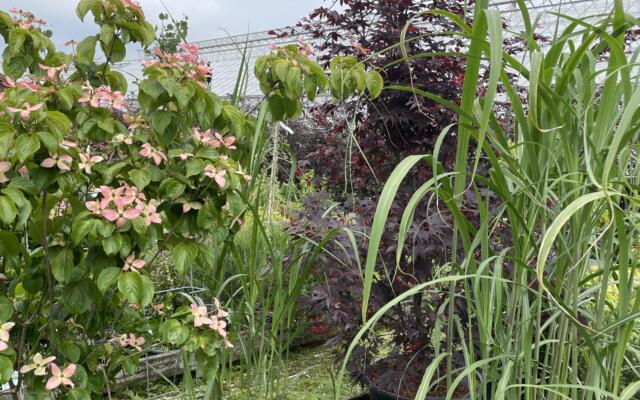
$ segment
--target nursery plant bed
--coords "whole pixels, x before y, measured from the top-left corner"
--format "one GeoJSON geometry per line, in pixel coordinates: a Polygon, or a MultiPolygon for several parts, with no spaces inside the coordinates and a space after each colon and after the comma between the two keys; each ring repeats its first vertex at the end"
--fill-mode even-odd
{"type": "MultiPolygon", "coordinates": [[[[154,381],[162,378],[163,376],[169,378],[183,374],[183,369],[181,353],[179,350],[164,352],[155,352],[140,359],[138,371],[131,375],[121,372],[116,377],[116,385],[114,389],[120,389],[132,385],[137,385],[149,381],[154,381]]],[[[194,355],[191,358],[191,371],[195,370],[196,365],[194,355]]]]}

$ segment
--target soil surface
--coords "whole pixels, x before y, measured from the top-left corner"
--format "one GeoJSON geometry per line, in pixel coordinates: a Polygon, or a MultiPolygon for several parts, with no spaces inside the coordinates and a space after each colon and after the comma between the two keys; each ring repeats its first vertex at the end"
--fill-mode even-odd
{"type": "MultiPolygon", "coordinates": [[[[371,385],[385,392],[411,399],[415,398],[416,394],[424,375],[426,368],[430,363],[422,360],[418,361],[411,361],[411,359],[399,356],[385,358],[379,361],[370,366],[367,372],[367,377],[371,385]]],[[[448,389],[446,383],[441,383],[427,395],[438,397],[436,396],[446,397],[448,389]]],[[[462,382],[457,388],[454,393],[453,399],[462,399],[469,394],[468,386],[462,382]]],[[[438,374],[434,375],[434,381],[443,376],[447,373],[441,369],[438,374]]]]}

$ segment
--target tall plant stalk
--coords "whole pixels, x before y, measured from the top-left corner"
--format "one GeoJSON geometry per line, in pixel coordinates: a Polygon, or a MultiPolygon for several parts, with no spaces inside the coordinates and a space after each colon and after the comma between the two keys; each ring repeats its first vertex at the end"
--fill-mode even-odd
{"type": "MultiPolygon", "coordinates": [[[[438,161],[438,148],[430,156],[414,156],[403,161],[389,179],[383,191],[373,225],[365,275],[373,276],[381,234],[398,187],[413,166],[425,159],[432,166],[434,176],[420,191],[405,211],[399,239],[403,243],[420,198],[431,196],[443,202],[451,213],[455,234],[451,263],[440,268],[460,273],[415,286],[385,306],[367,321],[348,352],[347,358],[358,340],[391,307],[435,285],[449,285],[449,305],[460,295],[468,306],[469,321],[458,320],[452,306],[447,308],[447,399],[452,398],[456,388],[467,377],[472,398],[509,399],[632,399],[640,389],[639,376],[631,372],[638,355],[631,338],[640,316],[640,285],[638,281],[638,228],[639,206],[637,148],[640,120],[636,111],[640,105],[640,89],[636,74],[638,53],[625,53],[625,35],[636,26],[636,19],[625,14],[622,1],[617,0],[611,13],[599,21],[556,14],[567,25],[544,49],[537,44],[526,4],[519,0],[528,48],[526,64],[503,50],[502,25],[498,12],[479,5],[475,9],[473,27],[445,12],[440,14],[456,22],[469,43],[466,75],[458,125],[458,156],[453,171],[446,171],[438,161]],[[469,219],[463,211],[462,196],[469,192],[475,195],[480,220],[469,219]],[[511,124],[503,123],[494,104],[500,87],[507,100],[511,124]],[[478,96],[479,69],[482,62],[490,62],[490,73],[486,93],[478,96]],[[462,352],[467,366],[461,370],[452,370],[451,353],[462,352]],[[453,347],[453,330],[461,331],[468,340],[465,346],[453,347]],[[521,97],[515,85],[527,81],[528,97],[521,97]],[[475,377],[480,376],[479,392],[475,390],[475,377]],[[465,257],[455,258],[459,248],[465,257]],[[456,293],[456,286],[466,290],[456,293]]],[[[441,357],[436,357],[426,373],[417,398],[425,398],[441,357]]],[[[371,280],[366,280],[364,306],[368,304],[371,280]]],[[[402,87],[419,95],[429,95],[410,87],[402,87]]],[[[339,388],[346,361],[336,382],[339,388]]]]}

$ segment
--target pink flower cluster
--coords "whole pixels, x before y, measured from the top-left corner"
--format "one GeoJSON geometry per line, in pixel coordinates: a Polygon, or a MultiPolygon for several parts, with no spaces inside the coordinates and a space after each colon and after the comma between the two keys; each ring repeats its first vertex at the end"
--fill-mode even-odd
{"type": "Polygon", "coordinates": [[[123,347],[129,347],[137,350],[138,351],[143,351],[141,346],[146,342],[143,336],[137,337],[132,333],[129,334],[124,334],[116,339],[119,344],[123,347]]]}
{"type": "Polygon", "coordinates": [[[19,114],[23,121],[27,121],[29,118],[32,112],[36,111],[43,107],[44,103],[42,102],[31,106],[28,102],[24,102],[20,108],[16,107],[7,107],[6,110],[10,113],[15,114],[19,114]]]}
{"type": "Polygon", "coordinates": [[[61,171],[70,171],[73,160],[71,156],[63,154],[64,155],[50,154],[50,157],[46,159],[41,162],[40,166],[44,168],[50,168],[57,167],[61,171]]]}
{"type": "Polygon", "coordinates": [[[204,175],[215,180],[216,184],[221,188],[224,188],[226,184],[226,177],[227,171],[223,169],[218,170],[214,165],[210,164],[205,167],[204,171],[204,175]]]}
{"type": "Polygon", "coordinates": [[[38,64],[41,69],[47,73],[47,77],[48,77],[50,81],[56,81],[58,77],[58,74],[62,71],[67,71],[69,66],[66,64],[57,67],[53,67],[47,66],[43,64],[38,64]]]}
{"type": "Polygon", "coordinates": [[[45,358],[39,353],[37,353],[33,356],[31,364],[26,364],[20,368],[20,373],[25,374],[33,371],[35,376],[45,376],[47,367],[50,363],[51,375],[47,381],[45,387],[48,390],[53,390],[57,388],[61,385],[73,388],[75,386],[71,378],[75,375],[77,366],[74,364],[70,364],[63,370],[55,363],[52,362],[57,358],[53,356],[45,358]]]}
{"type": "Polygon", "coordinates": [[[84,103],[88,102],[93,108],[104,108],[113,109],[121,111],[125,111],[125,99],[121,92],[112,90],[106,86],[103,85],[96,89],[86,85],[83,89],[83,95],[77,102],[84,103]]]}
{"type": "Polygon", "coordinates": [[[33,356],[31,364],[26,364],[20,368],[20,373],[25,374],[29,372],[33,371],[34,375],[39,376],[44,376],[47,374],[46,369],[47,365],[56,359],[55,355],[50,357],[45,358],[38,352],[33,356]]]}
{"type": "Polygon", "coordinates": [[[16,89],[17,88],[25,88],[35,93],[43,89],[38,83],[28,79],[24,79],[17,82],[5,75],[4,86],[16,89]]]}
{"type": "Polygon", "coordinates": [[[167,156],[161,151],[155,148],[148,143],[144,143],[139,153],[141,156],[149,159],[153,159],[156,166],[159,166],[163,161],[167,162],[167,156]]]}
{"type": "Polygon", "coordinates": [[[72,363],[67,366],[64,370],[61,370],[59,366],[55,363],[51,363],[51,376],[48,380],[45,386],[46,390],[51,390],[55,389],[61,385],[67,386],[74,389],[74,384],[70,378],[74,376],[76,371],[76,365],[72,363]]]}
{"type": "Polygon", "coordinates": [[[217,310],[216,314],[210,315],[206,306],[199,306],[195,304],[190,305],[193,318],[194,327],[199,328],[203,326],[207,326],[218,333],[224,340],[225,347],[229,348],[233,347],[232,343],[226,338],[228,334],[226,330],[227,322],[222,319],[229,316],[229,313],[223,310],[218,299],[213,299],[217,310]]]}
{"type": "Polygon", "coordinates": [[[134,0],[122,0],[124,7],[129,9],[134,10],[144,17],[144,13],[142,8],[138,2],[134,0]]]}
{"type": "Polygon", "coordinates": [[[197,45],[184,43],[180,43],[181,52],[174,54],[165,53],[156,46],[154,53],[157,59],[143,61],[144,67],[156,67],[173,69],[185,74],[189,78],[199,82],[202,87],[207,88],[205,81],[206,77],[211,75],[212,71],[206,64],[204,60],[200,60],[198,53],[200,48],[197,45]]]}
{"type": "Polygon", "coordinates": [[[238,147],[235,146],[236,138],[233,136],[229,136],[225,137],[219,132],[215,132],[211,136],[211,129],[202,132],[197,128],[193,129],[192,137],[195,141],[207,146],[217,149],[223,147],[230,150],[234,150],[238,147]]]}
{"type": "Polygon", "coordinates": [[[304,40],[301,36],[298,40],[299,46],[300,46],[299,50],[299,54],[305,57],[309,58],[314,55],[314,50],[312,46],[304,40]]]}
{"type": "Polygon", "coordinates": [[[34,25],[38,25],[41,27],[47,26],[47,22],[41,19],[35,18],[34,14],[25,10],[14,8],[10,9],[10,13],[17,15],[12,18],[12,23],[26,30],[31,29],[34,25]]]}
{"type": "Polygon", "coordinates": [[[11,169],[12,165],[10,162],[2,161],[0,161],[0,184],[5,183],[9,181],[5,174],[7,172],[11,169]]]}
{"type": "Polygon", "coordinates": [[[10,331],[15,325],[15,323],[11,322],[7,322],[1,325],[0,326],[0,351],[4,351],[8,349],[8,343],[10,339],[10,331]]]}
{"type": "Polygon", "coordinates": [[[157,204],[155,200],[146,201],[146,196],[136,188],[126,184],[118,188],[114,188],[106,186],[100,186],[100,192],[102,199],[94,201],[89,201],[84,204],[91,212],[104,218],[110,222],[114,222],[118,228],[122,227],[129,221],[139,217],[143,218],[146,225],[157,224],[161,223],[161,217],[157,210],[157,204]]]}
{"type": "Polygon", "coordinates": [[[137,271],[141,269],[145,266],[146,262],[142,259],[137,259],[135,253],[133,253],[128,256],[122,269],[124,271],[137,271]]]}

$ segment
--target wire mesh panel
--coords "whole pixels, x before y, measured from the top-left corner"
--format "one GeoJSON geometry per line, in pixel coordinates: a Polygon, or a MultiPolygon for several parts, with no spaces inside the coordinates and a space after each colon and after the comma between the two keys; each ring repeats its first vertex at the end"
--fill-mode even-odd
{"type": "MultiPolygon", "coordinates": [[[[240,35],[217,38],[194,43],[200,47],[203,59],[211,64],[213,71],[212,90],[222,96],[232,95],[239,75],[244,53],[248,64],[243,74],[245,84],[243,92],[248,97],[261,96],[259,85],[252,73],[257,57],[268,53],[270,43],[280,46],[295,42],[301,37],[313,46],[315,40],[309,35],[280,38],[269,35],[268,30],[240,35]]],[[[603,15],[612,9],[614,0],[526,0],[531,18],[535,23],[535,30],[537,34],[550,38],[569,24],[568,20],[558,17],[555,13],[567,15],[574,18],[583,18],[588,16],[603,15]]],[[[514,34],[524,31],[524,24],[515,0],[496,0],[491,2],[491,6],[499,9],[509,31],[514,34]]],[[[118,64],[117,69],[124,73],[129,81],[134,82],[143,74],[138,60],[118,64]]],[[[640,0],[623,0],[626,12],[635,16],[640,16],[640,0]]]]}

